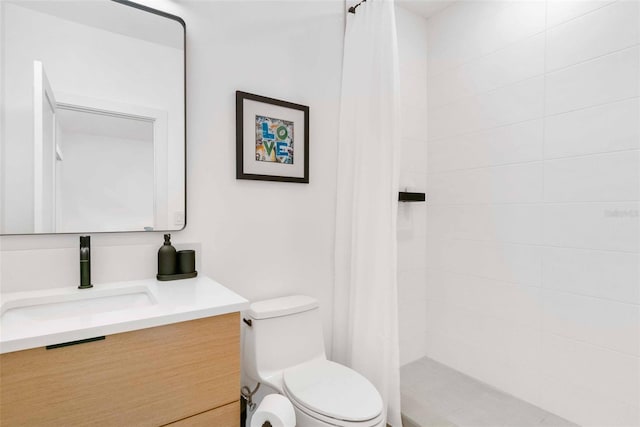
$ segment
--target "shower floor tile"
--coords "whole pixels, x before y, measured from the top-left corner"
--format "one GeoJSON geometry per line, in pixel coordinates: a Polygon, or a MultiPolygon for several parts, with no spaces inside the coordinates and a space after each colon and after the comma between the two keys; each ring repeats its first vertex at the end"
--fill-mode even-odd
{"type": "Polygon", "coordinates": [[[401,367],[401,391],[403,423],[405,427],[478,427],[482,426],[489,427],[503,426],[507,427],[552,426],[561,427],[577,425],[542,409],[496,389],[433,360],[426,357],[401,367]]]}

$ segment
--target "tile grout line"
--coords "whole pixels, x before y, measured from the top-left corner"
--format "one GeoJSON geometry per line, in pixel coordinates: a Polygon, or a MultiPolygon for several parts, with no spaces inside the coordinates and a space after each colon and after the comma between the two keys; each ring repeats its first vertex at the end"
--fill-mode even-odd
{"type": "MultiPolygon", "coordinates": [[[[548,28],[549,0],[545,0],[545,7],[544,47],[543,64],[544,77],[543,84],[543,108],[542,133],[542,140],[541,153],[543,161],[542,170],[542,199],[545,200],[545,169],[544,165],[546,141],[547,137],[546,129],[547,103],[547,66],[548,44],[548,28]]],[[[539,303],[538,330],[538,346],[541,355],[543,351],[544,319],[543,315],[545,303],[542,297],[542,290],[546,288],[544,278],[544,262],[545,258],[543,249],[541,250],[540,259],[540,285],[541,291],[539,303]]],[[[541,242],[545,241],[545,232],[544,209],[541,208],[539,214],[539,222],[541,229],[541,242]]],[[[536,383],[537,389],[537,399],[541,401],[541,396],[543,392],[540,383],[536,383]]],[[[538,374],[542,372],[542,366],[537,364],[538,374]]]]}
{"type": "MultiPolygon", "coordinates": [[[[463,61],[459,64],[446,68],[433,75],[438,76],[456,69],[470,62],[489,55],[493,54],[514,44],[521,40],[528,39],[540,34],[542,31],[541,29],[540,31],[522,36],[522,38],[516,41],[508,43],[500,47],[481,55],[472,57],[463,61]]],[[[496,12],[491,13],[493,14],[484,17],[480,20],[476,20],[476,23],[481,22],[479,23],[485,24],[483,22],[496,15],[496,12]]],[[[512,4],[508,6],[501,6],[504,8],[508,9],[514,6],[512,4]]],[[[513,4],[517,4],[514,1],[513,4]]]]}
{"type": "MultiPolygon", "coordinates": [[[[514,162],[490,164],[491,165],[476,166],[464,168],[460,168],[448,169],[436,171],[428,175],[444,174],[448,173],[486,169],[496,168],[508,166],[523,165],[534,163],[541,163],[559,161],[585,158],[586,157],[591,157],[630,152],[640,152],[640,148],[629,148],[599,152],[578,154],[569,156],[564,156],[544,158],[544,139],[543,137],[543,158],[539,159],[514,162]]],[[[545,131],[545,127],[543,123],[543,132],[545,131]]]]}
{"type": "Polygon", "coordinates": [[[545,38],[545,43],[543,63],[543,70],[541,73],[495,87],[488,90],[473,93],[455,98],[452,100],[442,104],[431,106],[427,105],[427,110],[441,110],[467,99],[476,98],[491,94],[500,90],[513,86],[551,74],[562,72],[570,68],[583,65],[587,63],[601,59],[607,56],[618,54],[626,50],[630,50],[639,47],[640,43],[636,42],[630,45],[620,48],[586,59],[558,68],[551,70],[547,70],[546,60],[547,50],[547,38],[546,31],[537,34],[538,36],[544,34],[545,38]]]}
{"type": "Polygon", "coordinates": [[[429,206],[444,207],[480,207],[503,206],[524,206],[553,205],[565,205],[588,204],[593,204],[600,203],[604,204],[621,203],[638,203],[640,200],[636,199],[629,199],[627,200],[590,200],[568,201],[529,201],[531,202],[524,201],[502,202],[461,202],[453,203],[431,202],[429,206]]]}
{"type": "MultiPolygon", "coordinates": [[[[564,21],[558,23],[551,27],[547,28],[547,16],[548,10],[545,10],[545,26],[541,31],[525,36],[520,39],[509,43],[499,48],[482,55],[470,58],[457,65],[442,70],[433,76],[435,78],[450,72],[459,68],[461,68],[470,63],[477,61],[482,58],[486,57],[507,49],[518,43],[528,40],[547,32],[548,29],[554,29],[595,12],[612,5],[621,0],[611,0],[613,1],[606,2],[602,5],[594,9],[564,21]]],[[[546,5],[545,9],[549,9],[546,5]]]]}
{"type": "MultiPolygon", "coordinates": [[[[546,116],[538,116],[527,119],[510,122],[484,128],[479,128],[467,131],[449,134],[450,135],[441,136],[434,138],[428,138],[427,142],[441,142],[442,140],[451,139],[476,133],[486,132],[492,130],[510,126],[514,126],[520,124],[537,120],[542,120],[550,118],[594,108],[596,108],[611,104],[640,99],[640,95],[634,95],[632,96],[616,99],[600,103],[567,110],[550,114],[546,116]]],[[[540,78],[541,76],[536,77],[540,78]]]]}
{"type": "Polygon", "coordinates": [[[577,247],[571,246],[563,246],[540,243],[525,243],[490,240],[467,238],[450,238],[438,236],[434,236],[436,240],[445,241],[456,241],[471,242],[486,243],[498,245],[505,245],[520,246],[542,248],[569,249],[577,250],[596,251],[611,253],[628,254],[640,256],[640,253],[636,251],[627,251],[610,249],[577,247]]]}
{"type": "Polygon", "coordinates": [[[631,357],[636,359],[640,359],[640,354],[629,353],[608,347],[588,341],[566,335],[556,332],[548,331],[549,334],[569,340],[574,342],[593,347],[597,349],[612,352],[622,356],[631,357]]]}
{"type": "MultiPolygon", "coordinates": [[[[541,334],[548,334],[556,336],[585,345],[588,345],[597,349],[611,352],[620,355],[636,359],[640,359],[640,354],[631,353],[608,347],[604,345],[581,339],[548,330],[546,330],[543,325],[541,334]]],[[[485,317],[496,320],[504,321],[505,319],[495,315],[478,310],[470,306],[463,305],[445,297],[435,297],[430,299],[433,301],[444,301],[453,307],[485,317]]],[[[508,326],[515,329],[531,328],[532,324],[528,324],[525,322],[517,322],[508,326]]],[[[431,333],[438,333],[442,334],[444,333],[437,330],[432,330],[431,333]]]]}
{"type": "Polygon", "coordinates": [[[560,290],[543,286],[543,284],[535,285],[512,281],[504,280],[473,273],[461,272],[444,267],[433,267],[432,270],[448,273],[452,273],[457,275],[471,278],[475,278],[493,281],[498,283],[503,286],[513,288],[527,288],[540,290],[542,292],[544,291],[584,298],[598,301],[602,301],[630,306],[640,309],[640,302],[633,302],[623,301],[616,299],[572,292],[564,290],[560,290]]]}

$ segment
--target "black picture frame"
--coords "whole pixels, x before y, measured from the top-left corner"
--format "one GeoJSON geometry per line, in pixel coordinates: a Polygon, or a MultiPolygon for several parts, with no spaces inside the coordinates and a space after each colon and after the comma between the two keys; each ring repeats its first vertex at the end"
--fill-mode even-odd
{"type": "MultiPolygon", "coordinates": [[[[236,91],[236,179],[274,181],[300,183],[309,183],[309,106],[303,105],[281,100],[240,91],[236,91]],[[287,109],[301,111],[303,114],[304,125],[303,134],[304,138],[303,151],[303,172],[302,176],[291,176],[267,173],[250,173],[245,166],[245,145],[255,147],[255,131],[250,135],[245,135],[244,128],[245,124],[244,119],[245,111],[244,104],[245,100],[256,101],[254,102],[281,107],[287,109]]],[[[287,164],[275,163],[285,168],[291,166],[287,164]]]]}

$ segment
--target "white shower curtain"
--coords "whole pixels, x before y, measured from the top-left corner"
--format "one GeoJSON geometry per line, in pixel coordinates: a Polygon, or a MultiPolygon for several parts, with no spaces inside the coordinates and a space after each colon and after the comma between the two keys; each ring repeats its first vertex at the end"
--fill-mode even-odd
{"type": "Polygon", "coordinates": [[[369,0],[358,7],[355,14],[347,13],[343,66],[339,145],[335,255],[335,304],[333,338],[333,359],[350,366],[367,377],[381,393],[387,410],[387,423],[395,427],[401,426],[400,405],[397,282],[396,278],[397,260],[396,225],[398,189],[398,160],[400,139],[398,61],[394,6],[393,0],[369,0]]]}

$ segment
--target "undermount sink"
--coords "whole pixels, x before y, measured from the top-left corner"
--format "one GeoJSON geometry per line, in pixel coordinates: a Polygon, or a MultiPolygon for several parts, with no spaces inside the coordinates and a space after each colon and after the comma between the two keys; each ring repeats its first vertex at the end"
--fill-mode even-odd
{"type": "Polygon", "coordinates": [[[91,289],[78,289],[74,286],[15,292],[0,293],[0,354],[112,335],[226,314],[247,309],[249,302],[208,277],[196,277],[177,282],[159,282],[156,278],[97,284],[91,289]]]}
{"type": "Polygon", "coordinates": [[[34,297],[17,298],[2,302],[0,313],[3,323],[18,321],[47,321],[75,317],[82,317],[97,314],[150,306],[157,304],[157,299],[149,287],[144,285],[135,285],[113,288],[102,289],[98,287],[83,290],[71,289],[34,297]]]}

